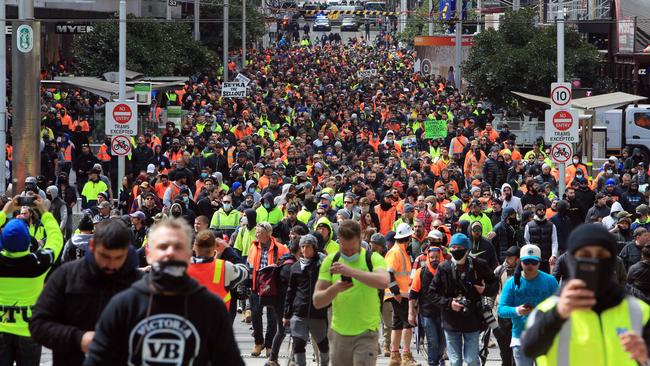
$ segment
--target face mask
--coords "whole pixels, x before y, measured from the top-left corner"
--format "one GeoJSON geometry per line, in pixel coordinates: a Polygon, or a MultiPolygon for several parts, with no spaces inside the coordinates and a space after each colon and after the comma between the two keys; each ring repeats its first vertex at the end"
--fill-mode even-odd
{"type": "Polygon", "coordinates": [[[299,260],[301,270],[303,270],[311,263],[311,259],[306,258],[302,257],[299,260]]]}
{"type": "Polygon", "coordinates": [[[264,203],[263,205],[265,209],[270,209],[271,205],[268,203],[264,203]]]}
{"type": "Polygon", "coordinates": [[[573,159],[572,161],[574,165],[577,165],[579,162],[579,160],[577,159],[573,159]]]}
{"type": "Polygon", "coordinates": [[[359,258],[360,255],[361,254],[357,253],[351,256],[348,256],[342,253],[341,252],[340,256],[343,260],[350,263],[352,262],[356,262],[359,258]]]}
{"type": "Polygon", "coordinates": [[[583,176],[584,175],[576,175],[576,179],[581,179],[583,176]]]}
{"type": "Polygon", "coordinates": [[[186,262],[174,260],[169,260],[161,262],[154,262],[151,267],[151,280],[155,287],[160,291],[169,291],[174,292],[180,290],[181,286],[186,282],[188,263],[186,262]]]}
{"type": "Polygon", "coordinates": [[[255,188],[249,188],[248,191],[250,193],[254,193],[255,192],[255,188]]]}
{"type": "Polygon", "coordinates": [[[184,196],[183,199],[184,203],[187,205],[189,202],[189,197],[184,196]]]}
{"type": "Polygon", "coordinates": [[[612,173],[613,175],[613,170],[607,170],[606,173],[611,175],[612,173]]]}
{"type": "Polygon", "coordinates": [[[206,179],[208,177],[208,173],[201,173],[201,177],[202,179],[206,179]]]}
{"type": "Polygon", "coordinates": [[[172,216],[176,217],[180,217],[181,215],[181,211],[174,210],[173,212],[172,210],[172,216]]]}
{"type": "Polygon", "coordinates": [[[467,249],[457,249],[449,251],[451,252],[452,257],[455,261],[459,261],[463,259],[464,258],[467,251],[467,249]]]}
{"type": "Polygon", "coordinates": [[[224,202],[223,207],[225,211],[230,211],[232,209],[232,205],[229,203],[225,203],[224,202]]]}

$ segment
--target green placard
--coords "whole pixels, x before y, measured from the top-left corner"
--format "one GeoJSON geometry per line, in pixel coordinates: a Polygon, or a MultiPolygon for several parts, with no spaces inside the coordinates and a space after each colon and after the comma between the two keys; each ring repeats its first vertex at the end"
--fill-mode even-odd
{"type": "Polygon", "coordinates": [[[151,98],[152,84],[147,82],[148,83],[135,83],[133,87],[134,89],[135,98],[136,102],[140,105],[151,105],[151,98]]]}
{"type": "Polygon", "coordinates": [[[176,127],[180,128],[180,126],[182,115],[182,110],[181,106],[168,106],[167,109],[167,121],[175,123],[176,127]]]}
{"type": "Polygon", "coordinates": [[[424,120],[425,139],[432,139],[445,138],[447,135],[447,122],[443,120],[424,120]]]}

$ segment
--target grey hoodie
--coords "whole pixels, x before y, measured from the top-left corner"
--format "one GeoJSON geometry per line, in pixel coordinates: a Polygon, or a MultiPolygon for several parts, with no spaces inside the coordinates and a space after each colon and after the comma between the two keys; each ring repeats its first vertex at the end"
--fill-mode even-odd
{"type": "Polygon", "coordinates": [[[66,243],[62,255],[61,259],[62,263],[73,261],[80,258],[84,257],[87,250],[90,239],[93,238],[93,234],[75,233],[66,243]]]}
{"type": "MultiPolygon", "coordinates": [[[[254,203],[255,203],[259,202],[262,198],[261,194],[256,190],[253,193],[253,199],[254,203]]],[[[251,180],[247,180],[245,185],[245,189],[244,196],[247,193],[252,185],[255,184],[255,181],[251,180]]]]}

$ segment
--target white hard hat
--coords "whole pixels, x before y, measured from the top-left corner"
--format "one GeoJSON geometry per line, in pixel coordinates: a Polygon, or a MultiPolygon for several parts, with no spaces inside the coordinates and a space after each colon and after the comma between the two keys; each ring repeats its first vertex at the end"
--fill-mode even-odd
{"type": "Polygon", "coordinates": [[[443,238],[443,233],[440,231],[436,229],[434,229],[429,232],[427,237],[436,240],[442,240],[443,238]]]}
{"type": "Polygon", "coordinates": [[[406,223],[400,223],[397,228],[394,238],[397,239],[401,239],[406,238],[411,236],[414,232],[410,226],[406,223]]]}

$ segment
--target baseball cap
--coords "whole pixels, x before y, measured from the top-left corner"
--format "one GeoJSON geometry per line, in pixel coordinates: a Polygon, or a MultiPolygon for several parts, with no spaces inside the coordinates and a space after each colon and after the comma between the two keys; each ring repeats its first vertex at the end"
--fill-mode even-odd
{"type": "Polygon", "coordinates": [[[519,257],[520,253],[519,254],[520,249],[516,246],[511,246],[506,250],[505,255],[506,257],[510,256],[510,257],[514,256],[519,257]]]}
{"type": "Polygon", "coordinates": [[[112,208],[112,204],[111,203],[107,201],[104,201],[100,203],[98,207],[101,208],[112,208]]]}
{"type": "Polygon", "coordinates": [[[145,220],[146,216],[145,215],[142,211],[136,211],[130,214],[130,216],[134,218],[137,218],[141,220],[145,220]]]}
{"type": "Polygon", "coordinates": [[[1,234],[1,238],[0,247],[9,252],[21,252],[27,250],[31,241],[28,228],[25,222],[19,219],[15,219],[9,221],[4,227],[1,234]]]}
{"type": "Polygon", "coordinates": [[[647,215],[650,210],[648,205],[644,204],[640,204],[642,205],[637,206],[636,211],[637,214],[646,215],[647,215]]]}
{"type": "Polygon", "coordinates": [[[404,205],[404,213],[410,212],[414,212],[415,211],[415,207],[411,204],[408,204],[408,203],[404,205]]]}
{"type": "Polygon", "coordinates": [[[386,238],[380,233],[375,233],[371,236],[370,241],[370,242],[381,246],[386,246],[386,238]]]}
{"type": "Polygon", "coordinates": [[[535,245],[531,244],[527,244],[522,247],[520,251],[520,259],[523,261],[529,259],[533,259],[539,261],[541,260],[541,251],[539,247],[535,245]]]}
{"type": "Polygon", "coordinates": [[[154,173],[155,169],[155,166],[152,164],[148,164],[146,172],[149,174],[150,174],[154,173]]]}

